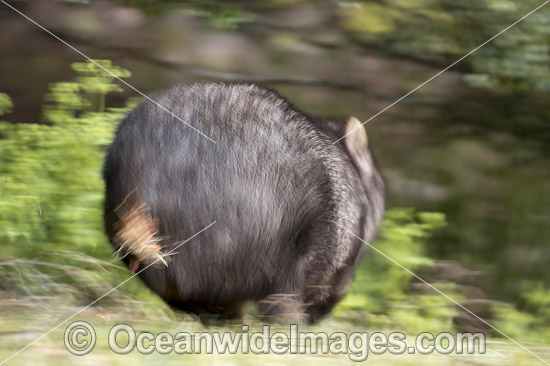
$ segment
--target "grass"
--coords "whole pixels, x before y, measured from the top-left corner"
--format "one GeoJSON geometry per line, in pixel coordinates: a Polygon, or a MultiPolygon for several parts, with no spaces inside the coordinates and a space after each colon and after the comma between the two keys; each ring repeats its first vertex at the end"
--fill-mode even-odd
{"type": "MultiPolygon", "coordinates": [[[[155,353],[144,355],[135,350],[125,355],[117,354],[109,348],[108,337],[110,329],[117,324],[130,324],[138,333],[149,332],[155,334],[166,332],[174,335],[180,332],[239,332],[243,323],[250,326],[249,335],[261,331],[262,324],[252,304],[247,307],[246,316],[242,324],[231,324],[206,328],[190,316],[173,313],[164,303],[154,296],[135,278],[96,304],[71,319],[67,319],[127,277],[127,270],[115,264],[72,252],[59,252],[55,254],[63,263],[14,259],[0,262],[0,363],[59,324],[63,324],[10,360],[5,365],[69,365],[80,364],[139,365],[143,364],[184,365],[188,364],[269,365],[298,364],[302,366],[323,364],[330,365],[355,364],[347,354],[251,354],[217,354],[214,347],[214,354],[179,354],[172,352],[166,355],[155,353]],[[69,324],[77,320],[87,322],[94,327],[97,335],[96,347],[86,356],[74,356],[64,346],[64,333],[69,324]]],[[[425,355],[419,353],[395,355],[389,352],[379,355],[369,352],[365,361],[376,365],[545,365],[542,362],[512,343],[498,338],[488,338],[486,354],[455,354],[444,355],[436,353],[425,355]]],[[[315,326],[300,326],[300,332],[342,332],[348,335],[354,332],[383,332],[387,334],[405,329],[391,329],[392,325],[387,325],[383,328],[365,327],[353,317],[348,320],[337,313],[315,326]]],[[[524,343],[527,347],[544,359],[550,361],[550,345],[538,343],[524,343]]],[[[289,333],[289,325],[272,325],[271,334],[277,331],[289,333]]],[[[416,334],[407,334],[407,345],[413,345],[416,334]]],[[[417,329],[428,330],[429,323],[417,329]]]]}
{"type": "MultiPolygon", "coordinates": [[[[155,352],[148,355],[139,354],[135,349],[127,355],[116,354],[109,348],[108,335],[111,328],[117,324],[129,324],[139,333],[144,331],[154,333],[167,332],[173,335],[179,332],[234,332],[241,329],[240,325],[229,325],[221,327],[205,327],[188,317],[174,314],[164,308],[161,312],[158,308],[148,316],[143,316],[143,311],[134,311],[136,307],[143,308],[154,304],[135,303],[115,312],[111,312],[105,309],[89,309],[64,324],[10,360],[7,365],[72,365],[76,364],[91,365],[103,364],[116,365],[162,364],[167,365],[207,364],[240,365],[281,365],[286,364],[317,365],[321,363],[325,365],[355,364],[346,354],[334,355],[310,354],[266,354],[260,355],[239,353],[235,354],[204,354],[182,354],[171,353],[164,355],[155,352]],[[68,352],[63,343],[64,332],[68,325],[76,320],[84,320],[94,327],[97,335],[96,347],[86,356],[75,356],[68,352]]],[[[376,365],[517,365],[544,365],[543,363],[513,344],[502,340],[488,339],[486,354],[462,355],[453,353],[446,355],[434,353],[429,355],[415,354],[394,355],[388,352],[379,356],[369,352],[366,362],[376,365]]],[[[64,311],[52,311],[41,313],[23,312],[19,314],[11,313],[0,318],[0,362],[7,358],[74,313],[79,308],[64,308],[64,311]]],[[[300,327],[300,331],[344,332],[348,334],[359,331],[372,333],[381,330],[358,328],[329,319],[317,326],[313,327],[300,327]]],[[[530,343],[528,347],[545,359],[550,359],[550,346],[530,343]]],[[[261,330],[261,324],[251,316],[245,319],[245,324],[251,324],[249,334],[261,330]]],[[[270,331],[288,331],[289,325],[279,325],[270,331]]],[[[408,335],[407,342],[410,346],[416,335],[408,335]]],[[[122,345],[124,340],[119,340],[122,345]]]]}

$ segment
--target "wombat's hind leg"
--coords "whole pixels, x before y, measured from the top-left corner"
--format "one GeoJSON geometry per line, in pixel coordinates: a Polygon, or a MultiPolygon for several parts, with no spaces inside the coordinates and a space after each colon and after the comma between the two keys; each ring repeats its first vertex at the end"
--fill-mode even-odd
{"type": "Polygon", "coordinates": [[[314,324],[318,322],[331,312],[336,305],[340,300],[340,298],[332,297],[331,298],[315,303],[308,307],[306,311],[307,315],[307,322],[310,324],[314,324]]]}
{"type": "Polygon", "coordinates": [[[208,325],[227,322],[225,321],[234,321],[242,319],[242,312],[243,300],[234,300],[218,305],[211,305],[203,303],[173,302],[168,303],[173,309],[189,313],[195,315],[204,325],[208,325]]]}
{"type": "Polygon", "coordinates": [[[243,303],[245,303],[241,300],[235,300],[227,303],[222,307],[222,311],[220,314],[220,320],[241,320],[243,316],[243,310],[242,312],[243,303]]]}

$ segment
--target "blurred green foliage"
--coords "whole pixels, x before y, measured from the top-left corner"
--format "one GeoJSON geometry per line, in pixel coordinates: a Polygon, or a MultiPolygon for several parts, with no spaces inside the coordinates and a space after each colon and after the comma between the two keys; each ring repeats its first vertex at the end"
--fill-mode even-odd
{"type": "MultiPolygon", "coordinates": [[[[51,84],[43,111],[44,119],[48,124],[13,124],[6,122],[0,122],[0,175],[2,179],[0,186],[0,239],[3,257],[31,256],[38,251],[72,250],[107,258],[110,254],[103,234],[101,205],[103,193],[101,175],[101,168],[104,151],[111,140],[118,121],[123,117],[128,108],[103,110],[103,101],[107,93],[121,90],[119,86],[113,83],[113,77],[91,62],[73,64],[73,68],[77,73],[76,81],[51,84]]],[[[129,72],[111,66],[109,61],[99,61],[102,66],[123,77],[129,76],[129,72]]],[[[2,107],[8,104],[2,96],[2,107]]]]}
{"type": "MultiPolygon", "coordinates": [[[[328,13],[327,18],[337,20],[331,25],[338,24],[339,31],[359,44],[367,46],[371,52],[377,50],[387,55],[424,61],[429,64],[438,64],[444,67],[483,43],[543,3],[536,0],[515,1],[511,0],[470,0],[457,2],[452,0],[368,0],[315,2],[311,0],[265,0],[254,2],[243,2],[238,0],[220,1],[213,0],[180,2],[172,0],[153,1],[149,0],[134,0],[128,1],[112,0],[127,6],[134,6],[149,14],[156,14],[177,10],[207,19],[211,26],[227,29],[234,29],[249,23],[255,23],[256,17],[283,10],[298,10],[305,5],[317,6],[328,13]]],[[[550,91],[550,82],[546,76],[550,70],[550,18],[540,11],[530,16],[529,20],[516,25],[514,31],[494,40],[493,47],[483,48],[471,56],[465,65],[459,65],[465,72],[465,80],[474,87],[550,91]]],[[[314,31],[323,34],[328,29],[320,29],[314,31]]]]}
{"type": "Polygon", "coordinates": [[[495,305],[493,309],[496,318],[495,325],[498,329],[511,336],[524,341],[542,342],[550,345],[550,288],[545,287],[542,282],[526,282],[521,295],[522,299],[522,303],[519,309],[512,305],[503,303],[495,305]]]}
{"type": "Polygon", "coordinates": [[[10,113],[13,107],[13,103],[11,99],[7,94],[1,93],[0,94],[0,115],[4,115],[5,114],[10,113]]]}
{"type": "MultiPolygon", "coordinates": [[[[341,27],[350,31],[352,36],[368,44],[375,44],[387,53],[421,59],[427,62],[452,62],[466,54],[517,21],[523,16],[544,3],[542,1],[530,0],[520,2],[509,0],[471,0],[458,2],[449,0],[436,1],[432,0],[386,0],[380,1],[365,0],[349,2],[340,2],[341,27]]],[[[464,65],[459,65],[465,72],[466,81],[476,87],[539,91],[550,91],[550,80],[546,77],[550,70],[550,18],[541,11],[533,14],[527,20],[514,25],[514,31],[507,32],[505,36],[494,39],[491,47],[484,47],[475,52],[464,65]]]]}
{"type": "MultiPolygon", "coordinates": [[[[380,233],[373,248],[369,248],[358,268],[352,288],[335,312],[336,317],[379,327],[386,327],[390,329],[403,329],[408,332],[421,330],[435,332],[448,331],[452,324],[452,319],[458,314],[456,308],[449,300],[427,287],[420,290],[415,290],[413,284],[423,284],[400,265],[414,273],[422,267],[430,267],[434,262],[426,254],[426,241],[436,229],[445,225],[445,217],[440,213],[419,212],[406,208],[395,208],[388,211],[380,233]],[[395,257],[398,264],[392,262],[395,257]]],[[[458,301],[462,297],[455,292],[453,282],[435,282],[434,286],[458,301]]]]}

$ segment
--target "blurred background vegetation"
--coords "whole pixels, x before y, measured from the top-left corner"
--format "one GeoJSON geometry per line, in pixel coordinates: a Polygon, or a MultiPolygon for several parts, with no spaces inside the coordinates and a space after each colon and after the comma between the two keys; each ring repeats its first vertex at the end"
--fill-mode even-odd
{"type": "MultiPolygon", "coordinates": [[[[550,76],[550,6],[547,5],[365,126],[388,188],[388,214],[375,246],[511,336],[522,340],[550,344],[550,76]]],[[[540,5],[543,1],[475,0],[380,0],[340,1],[334,0],[182,1],[12,1],[14,6],[146,94],[183,82],[205,80],[254,82],[277,90],[303,111],[322,116],[355,116],[364,121],[540,5]]],[[[136,93],[2,4],[0,14],[0,138],[0,328],[14,328],[13,318],[4,315],[45,311],[56,315],[88,304],[130,275],[117,261],[103,233],[101,213],[103,186],[100,173],[103,155],[121,118],[138,100],[136,93]]],[[[409,332],[456,330],[482,331],[499,337],[485,325],[371,250],[361,263],[352,290],[327,322],[403,330],[409,332]]],[[[99,314],[131,309],[157,315],[166,308],[136,281],[132,281],[95,306],[99,314]]]]}

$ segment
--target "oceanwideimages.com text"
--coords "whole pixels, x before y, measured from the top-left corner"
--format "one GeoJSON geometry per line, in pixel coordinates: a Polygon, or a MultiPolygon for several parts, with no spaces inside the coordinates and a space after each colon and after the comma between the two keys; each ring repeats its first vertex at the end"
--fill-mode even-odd
{"type": "MultiPolygon", "coordinates": [[[[397,355],[407,353],[431,354],[435,352],[441,354],[486,354],[485,334],[479,333],[444,333],[434,334],[427,332],[421,333],[411,338],[400,332],[385,333],[381,332],[354,332],[350,333],[338,332],[329,333],[325,332],[299,331],[299,325],[291,325],[283,331],[279,326],[274,332],[268,324],[259,329],[252,329],[246,325],[241,326],[239,331],[213,332],[181,332],[175,333],[165,332],[155,333],[144,331],[137,331],[129,324],[117,324],[110,329],[108,336],[108,344],[112,351],[118,354],[128,354],[134,352],[145,354],[157,353],[162,354],[238,354],[330,354],[335,355],[346,354],[350,360],[359,362],[364,361],[372,354],[377,355],[388,353],[397,355]]],[[[68,326],[65,332],[65,345],[70,352],[77,355],[85,355],[92,351],[97,339],[94,328],[86,322],[78,321],[68,326]]]]}

